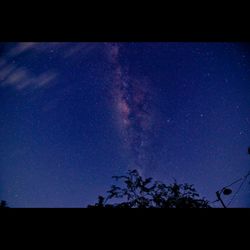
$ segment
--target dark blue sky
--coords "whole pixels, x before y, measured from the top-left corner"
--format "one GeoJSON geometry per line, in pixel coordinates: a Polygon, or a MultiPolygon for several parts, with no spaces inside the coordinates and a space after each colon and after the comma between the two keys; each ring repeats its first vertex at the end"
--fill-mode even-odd
{"type": "MultiPolygon", "coordinates": [[[[177,43],[1,43],[0,72],[0,199],[6,200],[11,207],[82,207],[94,202],[99,194],[104,194],[113,182],[110,176],[123,174],[130,168],[136,168],[145,176],[152,176],[167,183],[173,182],[174,177],[179,182],[186,182],[194,184],[199,193],[212,201],[216,199],[215,192],[219,189],[246,174],[250,169],[250,157],[247,153],[247,149],[250,144],[250,45],[238,43],[177,43]]],[[[250,207],[250,186],[247,182],[232,202],[233,207],[250,207]]],[[[236,184],[232,190],[238,190],[236,184]]]]}

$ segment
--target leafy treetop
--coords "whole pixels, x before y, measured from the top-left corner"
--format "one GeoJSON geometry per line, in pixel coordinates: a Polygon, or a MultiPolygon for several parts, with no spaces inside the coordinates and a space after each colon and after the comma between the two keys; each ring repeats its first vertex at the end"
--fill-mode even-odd
{"type": "Polygon", "coordinates": [[[176,181],[172,184],[167,186],[163,183],[158,181],[154,181],[150,178],[143,179],[139,174],[137,170],[130,170],[127,175],[123,176],[113,176],[114,179],[118,180],[122,180],[124,185],[120,186],[112,185],[110,190],[106,193],[108,193],[107,197],[99,196],[98,201],[95,205],[89,205],[88,208],[210,208],[209,201],[203,198],[200,198],[193,185],[187,184],[178,184],[176,181]],[[118,199],[121,202],[111,202],[118,199]]]}

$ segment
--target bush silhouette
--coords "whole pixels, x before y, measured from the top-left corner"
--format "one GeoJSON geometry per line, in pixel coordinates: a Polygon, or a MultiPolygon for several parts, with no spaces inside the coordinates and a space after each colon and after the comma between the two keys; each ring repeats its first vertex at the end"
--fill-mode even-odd
{"type": "Polygon", "coordinates": [[[199,194],[198,194],[193,186],[187,183],[183,184],[178,184],[176,181],[172,184],[167,186],[163,183],[158,181],[154,181],[150,178],[143,179],[139,174],[137,170],[130,170],[126,176],[113,176],[114,179],[123,181],[123,186],[112,185],[111,188],[107,193],[108,193],[107,197],[99,196],[97,203],[93,205],[89,205],[88,208],[210,208],[209,201],[203,198],[199,198],[199,194]],[[120,200],[120,202],[116,202],[113,200],[120,200]]]}
{"type": "Polygon", "coordinates": [[[7,202],[3,200],[1,200],[0,204],[0,208],[9,208],[7,206],[7,202]]]}

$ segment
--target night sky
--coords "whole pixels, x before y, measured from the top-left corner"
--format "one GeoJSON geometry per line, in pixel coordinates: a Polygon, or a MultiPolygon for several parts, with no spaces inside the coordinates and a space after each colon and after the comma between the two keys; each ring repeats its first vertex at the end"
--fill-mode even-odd
{"type": "MultiPolygon", "coordinates": [[[[168,184],[173,183],[175,178],[180,184],[186,182],[194,185],[199,193],[211,201],[216,200],[215,192],[246,174],[250,169],[250,157],[247,153],[247,149],[250,145],[250,45],[241,43],[192,43],[188,42],[136,43],[68,43],[50,42],[38,43],[26,42],[24,43],[0,43],[0,52],[0,200],[6,200],[10,207],[84,207],[97,201],[98,195],[104,194],[114,182],[110,177],[123,174],[129,169],[136,169],[145,177],[151,176],[168,184]]],[[[248,180],[232,202],[230,207],[250,207],[250,186],[248,180]]],[[[231,187],[235,192],[240,182],[231,187]]],[[[231,197],[225,198],[226,203],[231,197]]]]}

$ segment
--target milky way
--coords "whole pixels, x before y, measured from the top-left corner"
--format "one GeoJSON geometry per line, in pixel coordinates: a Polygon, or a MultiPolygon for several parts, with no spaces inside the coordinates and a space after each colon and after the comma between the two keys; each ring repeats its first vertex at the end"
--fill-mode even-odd
{"type": "Polygon", "coordinates": [[[114,44],[107,44],[109,59],[113,67],[113,80],[112,87],[113,107],[116,115],[116,119],[120,133],[121,133],[124,144],[127,150],[131,155],[132,160],[129,164],[129,168],[136,169],[143,173],[144,173],[148,167],[152,165],[153,154],[152,150],[153,132],[153,115],[151,101],[150,85],[148,80],[144,79],[138,79],[130,75],[119,61],[120,49],[120,45],[116,43],[114,44]]]}

